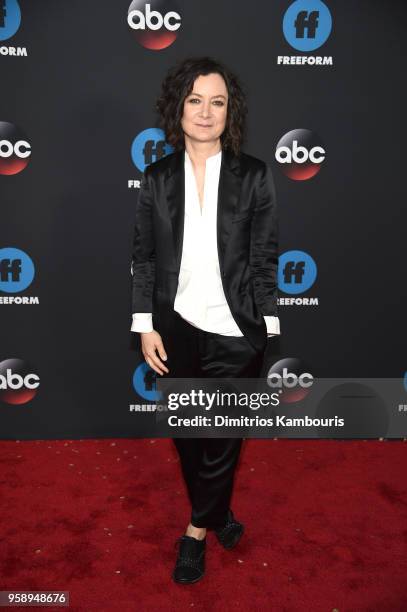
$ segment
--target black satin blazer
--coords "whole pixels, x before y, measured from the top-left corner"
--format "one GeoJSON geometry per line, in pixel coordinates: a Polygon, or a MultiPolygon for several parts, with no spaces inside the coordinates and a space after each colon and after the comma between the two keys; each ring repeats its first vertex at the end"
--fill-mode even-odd
{"type": "MultiPolygon", "coordinates": [[[[223,149],[220,169],[217,214],[217,242],[220,270],[225,297],[236,323],[256,350],[264,350],[267,342],[267,331],[263,315],[278,316],[277,306],[278,223],[274,182],[271,170],[267,164],[259,159],[242,152],[237,156],[227,149],[223,149]]],[[[132,256],[132,313],[138,312],[153,313],[153,327],[164,337],[171,332],[182,252],[184,221],[184,197],[185,181],[184,170],[185,148],[165,156],[147,166],[143,175],[135,213],[135,225],[132,256]]]]}

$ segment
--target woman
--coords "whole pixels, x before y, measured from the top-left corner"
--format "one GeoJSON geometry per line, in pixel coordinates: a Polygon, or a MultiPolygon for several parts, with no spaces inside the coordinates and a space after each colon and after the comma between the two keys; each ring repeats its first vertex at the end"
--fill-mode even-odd
{"type": "MultiPolygon", "coordinates": [[[[222,64],[208,57],[186,59],[171,69],[165,78],[157,105],[167,142],[175,148],[174,152],[149,165],[144,172],[137,206],[132,261],[132,297],[133,319],[131,330],[140,334],[142,352],[148,365],[159,375],[177,378],[207,378],[258,377],[268,337],[280,333],[277,311],[277,214],[273,179],[270,168],[262,161],[241,151],[247,108],[244,94],[236,76],[222,64]]],[[[172,577],[176,582],[185,584],[198,581],[205,573],[206,529],[213,529],[219,542],[228,550],[237,544],[243,532],[244,526],[235,519],[230,506],[234,475],[242,440],[215,438],[183,439],[178,437],[175,441],[191,505],[191,519],[179,541],[178,553],[172,577]]]]}

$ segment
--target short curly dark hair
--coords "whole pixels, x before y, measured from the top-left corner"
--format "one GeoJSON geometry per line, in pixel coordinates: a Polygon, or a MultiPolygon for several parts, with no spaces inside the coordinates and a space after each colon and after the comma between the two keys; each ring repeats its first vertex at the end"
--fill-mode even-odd
{"type": "Polygon", "coordinates": [[[228,109],[225,129],[220,138],[222,148],[229,149],[235,154],[239,155],[245,135],[247,108],[246,95],[242,85],[236,75],[223,64],[207,56],[201,57],[190,57],[179,61],[168,70],[161,87],[161,92],[156,102],[156,108],[160,117],[160,127],[164,130],[166,142],[173,146],[176,151],[185,147],[184,138],[181,122],[185,98],[191,93],[195,79],[201,75],[217,73],[223,77],[228,91],[228,109]]]}

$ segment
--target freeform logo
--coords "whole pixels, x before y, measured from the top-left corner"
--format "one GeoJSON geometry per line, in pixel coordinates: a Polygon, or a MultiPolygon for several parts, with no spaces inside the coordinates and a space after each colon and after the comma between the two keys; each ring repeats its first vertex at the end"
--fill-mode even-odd
{"type": "Polygon", "coordinates": [[[27,166],[31,156],[31,147],[24,133],[12,123],[0,121],[0,174],[5,175],[13,175],[19,173],[27,166]]]}
{"type": "Polygon", "coordinates": [[[139,396],[151,401],[155,401],[161,398],[161,393],[156,388],[156,378],[157,374],[146,362],[142,362],[135,370],[133,376],[133,388],[139,396]]]}
{"type": "MultiPolygon", "coordinates": [[[[16,0],[0,0],[0,41],[6,40],[12,37],[16,33],[20,26],[21,22],[21,12],[19,4],[16,0]]],[[[27,56],[27,49],[24,47],[0,46],[0,55],[21,56],[27,56]]]]}
{"type": "Polygon", "coordinates": [[[0,305],[6,304],[9,305],[39,305],[39,300],[38,296],[13,295],[23,291],[29,287],[34,280],[35,272],[35,267],[31,258],[27,253],[20,249],[12,247],[0,248],[0,291],[10,295],[0,295],[0,305]]]}
{"type": "Polygon", "coordinates": [[[292,250],[284,253],[279,257],[278,272],[278,288],[284,292],[290,294],[298,294],[307,291],[315,282],[317,275],[317,267],[313,258],[306,252],[298,250],[292,250]]]}
{"type": "Polygon", "coordinates": [[[332,28],[332,18],[328,7],[320,0],[297,0],[290,5],[285,14],[283,20],[283,29],[284,35],[288,43],[294,48],[301,51],[312,51],[318,48],[324,44],[330,35],[332,28]]]}
{"type": "MultiPolygon", "coordinates": [[[[166,142],[163,130],[156,128],[148,128],[136,136],[133,141],[131,147],[131,157],[134,164],[140,172],[144,172],[146,166],[173,152],[174,151],[173,147],[166,142]]],[[[140,187],[140,180],[129,179],[128,182],[128,188],[140,187]]]]}
{"type": "MultiPolygon", "coordinates": [[[[297,0],[290,5],[285,13],[283,19],[283,33],[288,43],[294,48],[303,52],[308,52],[313,51],[323,45],[329,37],[332,29],[332,16],[327,6],[320,0],[297,0]]],[[[278,64],[288,65],[292,64],[299,65],[332,65],[332,57],[302,56],[278,56],[277,61],[278,64]]]]}
{"type": "Polygon", "coordinates": [[[294,180],[308,180],[318,173],[326,156],[325,150],[319,137],[313,132],[307,129],[295,129],[284,135],[277,144],[275,157],[285,175],[294,180]]]}
{"type": "Polygon", "coordinates": [[[129,26],[136,35],[137,42],[145,48],[153,50],[161,50],[166,48],[172,44],[177,38],[177,33],[181,25],[181,16],[174,2],[169,3],[168,0],[155,0],[146,4],[139,0],[133,0],[129,6],[127,20],[129,26]]]}
{"type": "Polygon", "coordinates": [[[6,40],[14,35],[20,27],[21,21],[21,12],[19,4],[16,0],[0,0],[0,41],[6,40]]]}
{"type": "Polygon", "coordinates": [[[17,405],[23,404],[29,402],[36,396],[38,388],[40,384],[40,380],[38,375],[33,372],[34,368],[27,362],[20,359],[13,358],[0,362],[0,400],[8,404],[17,405]]]}
{"type": "Polygon", "coordinates": [[[297,358],[284,358],[271,366],[267,375],[267,384],[274,390],[278,390],[281,403],[292,403],[300,401],[307,396],[314,382],[314,378],[303,363],[297,358]]]}

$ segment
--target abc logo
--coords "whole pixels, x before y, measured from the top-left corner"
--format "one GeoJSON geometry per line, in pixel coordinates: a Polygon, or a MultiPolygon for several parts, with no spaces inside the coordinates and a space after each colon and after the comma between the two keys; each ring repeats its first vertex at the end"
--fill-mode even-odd
{"type": "Polygon", "coordinates": [[[26,137],[19,128],[12,124],[7,122],[0,122],[0,174],[5,175],[12,175],[21,172],[28,164],[31,154],[31,147],[26,137]]]}
{"type": "Polygon", "coordinates": [[[30,389],[36,389],[39,385],[39,377],[34,374],[26,374],[24,377],[17,373],[13,373],[11,369],[7,367],[5,375],[0,375],[0,389],[10,389],[17,390],[23,387],[30,389]]]}
{"type": "Polygon", "coordinates": [[[297,129],[289,132],[281,138],[276,148],[275,158],[284,173],[290,178],[294,180],[306,180],[313,177],[319,172],[322,162],[326,159],[325,150],[318,136],[309,130],[305,129],[297,129]]]}
{"type": "Polygon", "coordinates": [[[40,382],[39,376],[33,373],[33,369],[31,365],[20,359],[8,359],[0,362],[0,400],[6,403],[16,405],[27,403],[36,395],[40,382]]]}
{"type": "Polygon", "coordinates": [[[181,17],[178,11],[174,10],[166,11],[167,4],[159,0],[144,5],[138,0],[133,0],[129,8],[127,18],[128,25],[135,34],[139,43],[144,47],[153,50],[159,50],[169,47],[176,39],[176,33],[179,29],[181,25],[181,17]]]}
{"type": "Polygon", "coordinates": [[[293,388],[298,385],[304,388],[312,387],[313,381],[313,376],[309,373],[303,373],[298,376],[294,373],[287,370],[287,368],[283,368],[282,374],[276,373],[278,372],[273,372],[268,375],[268,383],[270,387],[279,389],[286,388],[293,388]]]}
{"type": "Polygon", "coordinates": [[[274,390],[280,390],[279,398],[281,403],[290,403],[297,402],[303,399],[308,395],[309,391],[313,384],[314,379],[308,368],[298,358],[286,358],[277,362],[270,367],[267,376],[267,384],[274,390]]]}

